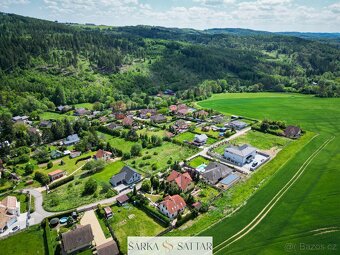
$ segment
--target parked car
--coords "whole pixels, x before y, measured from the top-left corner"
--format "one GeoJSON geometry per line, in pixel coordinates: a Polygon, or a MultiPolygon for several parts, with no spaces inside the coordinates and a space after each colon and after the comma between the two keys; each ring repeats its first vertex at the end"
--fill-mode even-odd
{"type": "Polygon", "coordinates": [[[256,167],[258,164],[258,162],[254,162],[252,165],[252,167],[256,167]]]}
{"type": "Polygon", "coordinates": [[[133,189],[135,186],[135,184],[133,184],[128,187],[131,189],[133,189]]]}
{"type": "Polygon", "coordinates": [[[16,232],[20,230],[20,227],[18,226],[14,226],[16,227],[12,228],[12,232],[16,232]]]}

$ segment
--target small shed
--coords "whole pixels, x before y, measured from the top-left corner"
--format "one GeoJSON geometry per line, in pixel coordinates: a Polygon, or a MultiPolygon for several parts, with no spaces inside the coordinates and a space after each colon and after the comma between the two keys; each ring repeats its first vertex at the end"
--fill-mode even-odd
{"type": "Polygon", "coordinates": [[[117,204],[121,206],[128,202],[129,198],[126,194],[122,195],[117,198],[117,204]]]}

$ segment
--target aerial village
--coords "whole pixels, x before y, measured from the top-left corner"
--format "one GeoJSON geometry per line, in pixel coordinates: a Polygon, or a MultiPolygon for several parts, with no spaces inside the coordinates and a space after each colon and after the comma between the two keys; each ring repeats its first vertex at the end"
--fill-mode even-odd
{"type": "MultiPolygon", "coordinates": [[[[217,208],[214,201],[235,185],[248,179],[270,160],[285,146],[301,136],[303,132],[299,127],[290,125],[280,121],[250,119],[242,116],[226,115],[208,109],[199,109],[193,104],[178,103],[161,109],[155,108],[128,110],[122,104],[114,109],[93,110],[91,103],[82,107],[68,106],[59,106],[46,118],[38,120],[23,116],[16,116],[12,118],[13,126],[22,127],[35,144],[31,147],[24,147],[11,151],[11,156],[0,160],[0,179],[2,186],[0,193],[0,239],[36,225],[42,225],[48,239],[49,249],[67,254],[86,251],[97,254],[126,254],[126,237],[133,235],[164,235],[175,229],[184,229],[200,215],[217,208]]],[[[3,142],[1,146],[11,146],[3,142]]],[[[163,92],[170,95],[171,91],[163,92]]]]}

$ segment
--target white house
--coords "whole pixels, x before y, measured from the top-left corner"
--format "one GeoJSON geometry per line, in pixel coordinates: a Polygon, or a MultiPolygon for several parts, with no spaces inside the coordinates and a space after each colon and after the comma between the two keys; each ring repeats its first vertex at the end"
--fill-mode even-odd
{"type": "Polygon", "coordinates": [[[177,195],[172,195],[174,196],[169,196],[165,197],[163,201],[159,204],[159,209],[161,213],[162,213],[171,219],[174,219],[179,213],[183,212],[186,206],[186,204],[184,200],[181,196],[177,195]]]}
{"type": "Polygon", "coordinates": [[[194,143],[199,144],[197,145],[202,145],[206,144],[208,138],[206,134],[199,134],[201,135],[196,134],[194,139],[194,143]]]}
{"type": "Polygon", "coordinates": [[[244,122],[237,120],[231,122],[230,121],[229,126],[235,128],[236,130],[240,130],[248,126],[248,124],[244,122]]]}
{"type": "Polygon", "coordinates": [[[8,196],[1,201],[0,202],[0,233],[4,232],[7,229],[13,224],[17,222],[17,218],[20,214],[20,204],[14,196],[8,196]]]}
{"type": "Polygon", "coordinates": [[[237,165],[241,166],[252,161],[256,154],[256,148],[246,144],[245,144],[241,146],[235,146],[231,145],[226,148],[224,152],[224,157],[229,161],[237,165]]]}

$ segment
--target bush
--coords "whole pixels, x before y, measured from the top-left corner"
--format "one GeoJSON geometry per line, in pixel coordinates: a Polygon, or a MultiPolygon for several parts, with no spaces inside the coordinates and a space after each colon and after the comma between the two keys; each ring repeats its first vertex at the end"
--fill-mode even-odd
{"type": "Polygon", "coordinates": [[[53,167],[53,162],[49,161],[47,164],[47,168],[49,169],[53,167]]]}
{"type": "Polygon", "coordinates": [[[50,181],[50,180],[47,174],[40,172],[36,172],[34,178],[37,181],[43,185],[45,185],[49,183],[50,181]]]}
{"type": "Polygon", "coordinates": [[[95,193],[97,189],[97,183],[94,179],[90,178],[85,184],[83,194],[86,195],[90,195],[95,193]]]}
{"type": "Polygon", "coordinates": [[[25,174],[28,175],[32,174],[34,170],[34,165],[29,163],[27,165],[26,163],[25,170],[25,174]]]}
{"type": "Polygon", "coordinates": [[[51,190],[56,188],[73,180],[74,180],[74,175],[70,175],[72,176],[68,176],[60,180],[49,185],[49,189],[51,190]]]}
{"type": "Polygon", "coordinates": [[[182,216],[178,218],[176,223],[176,227],[178,227],[182,225],[188,221],[195,218],[197,215],[197,213],[196,213],[190,212],[192,213],[189,213],[184,216],[182,216]]]}
{"type": "Polygon", "coordinates": [[[76,160],[75,164],[76,164],[81,161],[86,160],[91,158],[91,156],[85,156],[87,157],[83,157],[76,160]]]}
{"type": "Polygon", "coordinates": [[[88,162],[87,162],[82,169],[84,170],[88,170],[94,172],[98,172],[102,170],[102,168],[103,170],[106,164],[104,160],[92,160],[88,162]]]}
{"type": "Polygon", "coordinates": [[[144,180],[141,187],[141,190],[145,192],[150,192],[151,188],[151,181],[149,180],[144,180]]]}
{"type": "Polygon", "coordinates": [[[131,154],[128,152],[127,152],[123,154],[122,160],[127,160],[131,158],[131,154]]]}

